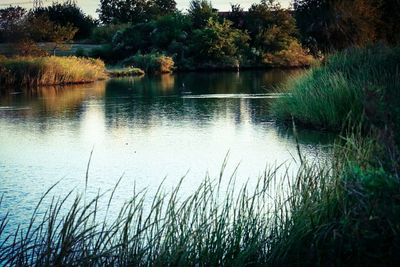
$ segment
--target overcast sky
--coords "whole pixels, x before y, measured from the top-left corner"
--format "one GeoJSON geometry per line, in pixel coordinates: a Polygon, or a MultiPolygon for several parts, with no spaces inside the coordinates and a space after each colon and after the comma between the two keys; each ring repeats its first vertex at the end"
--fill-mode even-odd
{"type": "MultiPolygon", "coordinates": [[[[258,2],[261,0],[211,0],[213,6],[221,11],[226,11],[230,9],[230,3],[236,4],[236,3],[240,4],[243,8],[247,9],[252,3],[258,2]]],[[[96,17],[96,9],[98,8],[100,0],[77,0],[78,5],[83,9],[86,13],[96,17]]],[[[0,0],[0,8],[2,8],[9,4],[22,3],[21,6],[28,8],[32,6],[33,0],[0,0]]],[[[178,9],[182,10],[186,10],[188,8],[190,0],[176,0],[178,9]]],[[[277,0],[283,5],[281,6],[288,7],[290,0],[277,0]]],[[[54,0],[43,0],[43,4],[51,4],[54,0]]],[[[61,2],[64,0],[60,0],[57,2],[61,2]]]]}

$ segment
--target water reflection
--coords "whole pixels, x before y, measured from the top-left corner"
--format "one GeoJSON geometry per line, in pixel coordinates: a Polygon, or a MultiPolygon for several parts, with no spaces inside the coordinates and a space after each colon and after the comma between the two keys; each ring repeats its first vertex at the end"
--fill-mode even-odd
{"type": "MultiPolygon", "coordinates": [[[[230,159],[226,170],[227,178],[240,162],[237,176],[239,181],[252,181],[263,172],[266,165],[292,161],[292,156],[296,154],[296,144],[291,132],[277,127],[268,114],[269,103],[274,100],[266,96],[279,84],[299,72],[274,71],[270,72],[255,72],[199,74],[194,73],[110,80],[87,85],[59,88],[43,88],[32,91],[3,91],[0,98],[0,194],[6,194],[1,209],[11,208],[17,212],[21,220],[28,216],[42,193],[59,179],[64,178],[54,193],[62,195],[68,190],[75,188],[81,191],[85,184],[86,163],[93,146],[94,151],[90,169],[88,193],[92,194],[112,188],[123,172],[124,177],[116,195],[115,204],[123,202],[130,197],[135,184],[137,188],[148,187],[150,192],[154,191],[166,176],[165,186],[170,189],[188,172],[186,182],[182,186],[184,191],[190,192],[201,182],[207,171],[212,176],[217,176],[226,153],[230,150],[230,159]],[[243,97],[254,94],[258,97],[243,97]]],[[[299,131],[299,140],[304,153],[314,157],[325,153],[320,144],[329,144],[332,140],[331,136],[305,131],[299,131]]]]}

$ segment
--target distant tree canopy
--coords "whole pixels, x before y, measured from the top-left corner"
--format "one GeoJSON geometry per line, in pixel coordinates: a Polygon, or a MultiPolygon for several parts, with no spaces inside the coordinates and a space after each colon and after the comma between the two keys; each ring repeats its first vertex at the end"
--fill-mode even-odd
{"type": "Polygon", "coordinates": [[[212,61],[224,60],[232,58],[235,59],[239,59],[242,51],[241,50],[246,48],[250,38],[246,33],[232,27],[232,22],[228,20],[223,20],[223,22],[219,22],[211,17],[207,23],[206,27],[202,29],[197,29],[193,32],[190,47],[197,62],[207,61],[211,60],[212,61]]]}
{"type": "Polygon", "coordinates": [[[381,22],[381,26],[378,31],[378,38],[385,40],[390,44],[399,44],[400,42],[400,0],[376,0],[379,4],[380,16],[381,22]]]}
{"type": "Polygon", "coordinates": [[[16,29],[18,25],[22,20],[24,16],[27,12],[26,9],[19,7],[9,7],[4,9],[0,9],[0,42],[5,42],[12,37],[13,33],[16,29]]]}
{"type": "MultiPolygon", "coordinates": [[[[129,22],[118,29],[112,24],[101,26],[104,33],[108,29],[116,29],[112,37],[107,37],[110,45],[103,50],[96,50],[96,56],[100,56],[106,60],[110,59],[116,61],[136,54],[151,53],[160,53],[174,57],[178,66],[186,66],[190,68],[197,65],[204,67],[209,66],[227,66],[234,67],[240,64],[275,64],[278,58],[285,58],[284,64],[288,64],[288,57],[293,62],[297,62],[297,58],[308,60],[306,51],[302,48],[297,39],[298,35],[295,21],[290,11],[283,9],[275,0],[263,1],[255,5],[254,3],[247,13],[238,5],[232,5],[232,12],[218,13],[208,0],[191,0],[187,15],[173,9],[175,5],[171,5],[166,14],[158,16],[150,16],[145,19],[136,14],[133,19],[128,19],[130,13],[129,9],[124,9],[124,21],[129,22]]],[[[107,16],[106,22],[118,21],[117,16],[107,16]]],[[[142,1],[143,2],[134,1],[135,5],[140,4],[144,7],[150,2],[142,1]]],[[[114,0],[103,0],[102,4],[111,4],[114,0]]],[[[114,12],[119,10],[117,5],[109,9],[114,12]]],[[[140,10],[145,17],[146,8],[140,10]]]]}
{"type": "Polygon", "coordinates": [[[56,24],[62,26],[72,25],[74,27],[78,29],[74,39],[82,39],[87,38],[91,35],[92,31],[96,25],[95,20],[88,16],[83,13],[83,12],[76,4],[66,3],[61,4],[53,1],[53,4],[47,7],[38,8],[33,11],[33,13],[39,16],[46,16],[50,20],[56,24]]]}
{"type": "Polygon", "coordinates": [[[217,18],[218,15],[217,12],[212,6],[211,2],[210,2],[206,0],[192,0],[189,7],[188,12],[189,16],[191,19],[194,28],[198,29],[206,26],[210,18],[217,18]]]}
{"type": "Polygon", "coordinates": [[[293,39],[295,39],[297,33],[296,22],[288,10],[283,10],[279,4],[272,0],[267,1],[263,0],[261,3],[252,5],[249,10],[245,20],[245,29],[247,29],[250,35],[252,41],[252,45],[261,51],[272,52],[278,51],[284,49],[289,46],[293,39]]]}
{"type": "Polygon", "coordinates": [[[133,24],[145,22],[158,17],[172,13],[176,10],[176,4],[175,0],[100,0],[100,7],[97,11],[99,14],[100,21],[104,24],[117,23],[131,23],[133,24]]]}
{"type": "Polygon", "coordinates": [[[398,30],[400,26],[400,0],[294,0],[294,6],[296,14],[296,20],[304,42],[308,45],[312,44],[325,51],[329,50],[342,49],[351,46],[361,46],[378,40],[382,40],[393,44],[400,41],[400,34],[398,30]]]}

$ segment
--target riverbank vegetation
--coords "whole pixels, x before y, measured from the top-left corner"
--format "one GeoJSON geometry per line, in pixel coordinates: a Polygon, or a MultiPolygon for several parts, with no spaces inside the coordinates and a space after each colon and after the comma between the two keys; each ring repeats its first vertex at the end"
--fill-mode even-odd
{"type": "Polygon", "coordinates": [[[400,75],[399,71],[400,65],[400,51],[398,47],[392,48],[382,45],[377,45],[372,47],[361,49],[352,48],[328,57],[326,61],[319,66],[312,69],[302,77],[294,80],[288,85],[287,95],[277,100],[272,107],[273,112],[279,119],[288,120],[294,118],[297,122],[314,127],[340,131],[341,127],[347,123],[361,122],[371,125],[388,125],[400,121],[400,112],[397,106],[400,100],[399,85],[400,75]]]}
{"type": "Polygon", "coordinates": [[[49,56],[45,57],[30,57],[0,58],[0,85],[7,86],[28,86],[49,85],[53,85],[91,82],[107,78],[104,62],[100,60],[71,57],[60,57],[49,56]]]}
{"type": "MultiPolygon", "coordinates": [[[[284,9],[274,1],[264,1],[252,5],[249,11],[245,11],[238,5],[233,5],[231,12],[218,12],[207,0],[193,0],[188,11],[184,13],[177,10],[175,1],[135,1],[105,0],[100,2],[99,15],[102,24],[98,26],[74,4],[54,4],[48,7],[27,11],[21,8],[11,7],[0,12],[6,26],[0,28],[3,42],[23,43],[25,49],[15,49],[14,54],[39,56],[45,52],[37,43],[44,42],[54,43],[53,55],[59,50],[69,48],[64,44],[81,39],[86,36],[85,42],[100,44],[104,46],[88,51],[78,51],[82,54],[103,60],[107,63],[119,65],[128,59],[141,56],[150,60],[155,55],[162,55],[167,59],[171,58],[176,70],[219,69],[229,69],[265,67],[291,67],[310,66],[315,60],[299,42],[295,19],[289,10],[284,9]]],[[[138,65],[133,67],[146,68],[138,65]]],[[[147,65],[153,65],[150,61],[147,65]]]]}

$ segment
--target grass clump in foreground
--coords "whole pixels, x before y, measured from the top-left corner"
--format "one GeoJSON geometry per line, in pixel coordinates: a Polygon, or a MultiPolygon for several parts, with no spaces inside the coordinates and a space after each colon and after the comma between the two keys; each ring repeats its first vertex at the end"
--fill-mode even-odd
{"type": "Polygon", "coordinates": [[[145,74],[145,73],[142,69],[138,68],[130,67],[126,67],[128,68],[115,69],[111,69],[107,70],[107,73],[112,77],[122,77],[137,76],[141,76],[145,74]]]}
{"type": "Polygon", "coordinates": [[[386,149],[373,139],[350,136],[343,145],[335,147],[333,159],[323,163],[304,161],[296,176],[289,179],[289,186],[278,182],[277,171],[272,169],[264,174],[253,189],[246,185],[237,190],[233,178],[228,186],[223,186],[220,179],[214,182],[207,178],[193,195],[182,200],[179,196],[179,187],[170,193],[165,193],[161,186],[150,207],[146,207],[146,197],[143,192],[137,193],[118,211],[113,211],[118,217],[111,222],[99,217],[99,196],[90,201],[78,196],[70,207],[66,207],[66,199],[54,200],[43,217],[34,211],[29,226],[6,235],[8,214],[0,216],[0,266],[26,265],[45,266],[261,266],[398,266],[400,259],[398,252],[400,245],[400,183],[397,162],[383,165],[380,160],[387,153],[386,149]]]}
{"type": "Polygon", "coordinates": [[[278,119],[287,120],[294,118],[297,122],[314,127],[340,131],[342,126],[349,121],[358,122],[362,120],[365,126],[375,126],[380,127],[384,124],[389,126],[394,122],[400,121],[400,109],[398,103],[400,103],[400,47],[391,48],[380,45],[366,48],[354,48],[332,55],[320,66],[313,68],[301,78],[292,81],[287,87],[288,94],[276,101],[272,107],[272,111],[278,119]]]}
{"type": "Polygon", "coordinates": [[[9,86],[28,86],[51,85],[69,84],[78,83],[86,83],[107,78],[107,76],[104,63],[100,60],[96,59],[72,57],[64,57],[48,56],[46,57],[26,57],[0,58],[0,85],[9,86]]]}

